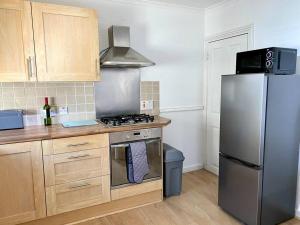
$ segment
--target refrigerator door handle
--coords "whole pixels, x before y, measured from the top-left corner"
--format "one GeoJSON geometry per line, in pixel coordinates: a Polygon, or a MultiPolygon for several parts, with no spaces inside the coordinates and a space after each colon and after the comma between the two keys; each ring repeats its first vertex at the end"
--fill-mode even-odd
{"type": "Polygon", "coordinates": [[[246,162],[239,160],[233,157],[227,155],[220,152],[220,155],[229,160],[238,164],[248,167],[258,170],[260,170],[264,167],[262,166],[255,165],[247,162],[246,162]]]}

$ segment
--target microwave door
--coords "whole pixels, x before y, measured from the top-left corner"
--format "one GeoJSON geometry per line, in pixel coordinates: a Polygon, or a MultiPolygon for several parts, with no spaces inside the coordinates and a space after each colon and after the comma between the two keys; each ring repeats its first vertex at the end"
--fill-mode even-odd
{"type": "Polygon", "coordinates": [[[258,73],[265,72],[265,70],[266,56],[261,52],[255,51],[251,51],[249,52],[244,52],[238,53],[236,65],[236,72],[237,74],[250,73],[258,73]]]}

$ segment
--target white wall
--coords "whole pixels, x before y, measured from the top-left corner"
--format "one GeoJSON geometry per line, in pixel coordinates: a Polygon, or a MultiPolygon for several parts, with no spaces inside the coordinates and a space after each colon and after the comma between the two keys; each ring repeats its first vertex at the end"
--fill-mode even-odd
{"type": "MultiPolygon", "coordinates": [[[[230,0],[227,2],[219,5],[219,6],[207,9],[205,13],[205,36],[207,37],[233,29],[251,24],[254,24],[254,44],[255,48],[260,48],[273,46],[298,48],[298,55],[300,55],[300,24],[299,20],[300,10],[300,0],[230,0]]],[[[300,216],[300,185],[298,185],[298,194],[297,215],[300,216]]],[[[300,75],[300,61],[298,56],[298,63],[297,70],[300,75]]]]}
{"type": "MultiPolygon", "coordinates": [[[[107,28],[113,24],[120,25],[128,25],[131,29],[131,46],[158,64],[155,66],[142,69],[142,80],[159,80],[161,87],[161,95],[160,100],[162,109],[187,106],[198,106],[202,105],[202,80],[203,76],[202,67],[203,44],[204,34],[204,11],[200,9],[194,9],[186,7],[164,4],[160,4],[131,1],[91,0],[39,0],[39,2],[58,3],[69,5],[88,7],[94,8],[98,11],[100,26],[101,49],[108,47],[107,32],[107,28]]],[[[165,138],[168,143],[184,151],[186,159],[183,166],[187,169],[199,167],[203,165],[201,144],[201,127],[202,111],[190,111],[188,112],[172,112],[162,114],[172,119],[172,126],[165,128],[165,138]]]]}

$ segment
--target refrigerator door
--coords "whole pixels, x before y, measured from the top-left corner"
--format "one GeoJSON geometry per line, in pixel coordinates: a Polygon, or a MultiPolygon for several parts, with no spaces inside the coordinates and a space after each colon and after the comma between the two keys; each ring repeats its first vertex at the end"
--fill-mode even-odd
{"type": "Polygon", "coordinates": [[[260,223],[261,188],[262,171],[260,170],[245,166],[238,162],[228,159],[221,155],[220,156],[219,186],[219,193],[218,202],[219,206],[232,215],[244,223],[248,225],[259,225],[260,223]]]}
{"type": "Polygon", "coordinates": [[[246,75],[232,75],[222,76],[221,105],[220,134],[220,152],[229,156],[251,164],[259,166],[263,164],[263,155],[264,137],[265,119],[266,101],[267,77],[263,74],[250,74],[246,75]]]}

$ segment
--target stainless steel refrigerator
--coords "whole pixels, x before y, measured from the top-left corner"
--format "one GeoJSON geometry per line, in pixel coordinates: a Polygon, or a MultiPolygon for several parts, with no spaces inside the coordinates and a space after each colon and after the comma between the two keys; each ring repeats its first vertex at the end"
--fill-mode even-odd
{"type": "Polygon", "coordinates": [[[295,213],[299,146],[300,138],[300,75],[295,75],[245,74],[247,75],[222,75],[221,108],[220,137],[219,180],[219,192],[218,203],[221,208],[244,223],[250,225],[270,225],[279,223],[294,217],[295,213]]]}

